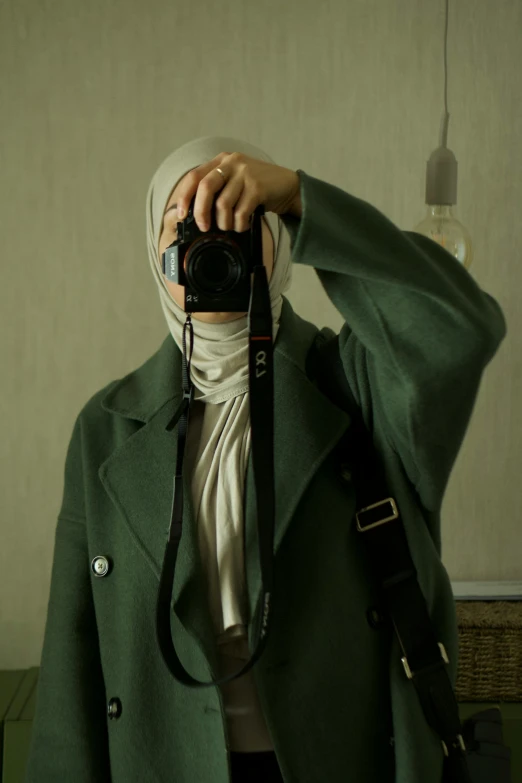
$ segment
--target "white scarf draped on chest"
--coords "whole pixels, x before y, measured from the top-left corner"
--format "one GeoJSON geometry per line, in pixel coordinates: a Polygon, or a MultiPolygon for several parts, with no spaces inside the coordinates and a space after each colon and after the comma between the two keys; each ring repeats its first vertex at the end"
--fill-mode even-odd
{"type": "MultiPolygon", "coordinates": [[[[231,322],[220,324],[205,324],[193,318],[194,342],[191,364],[191,379],[195,386],[195,399],[205,403],[200,442],[190,482],[201,555],[209,581],[209,602],[217,636],[221,635],[229,629],[244,626],[246,621],[243,605],[244,587],[243,534],[243,488],[251,444],[249,396],[248,337],[247,315],[231,322]]],[[[187,143],[168,156],[158,168],[151,182],[146,199],[147,239],[149,261],[159,292],[161,305],[172,336],[181,351],[183,327],[187,316],[170,295],[161,270],[158,246],[162,229],[163,213],[173,190],[181,178],[190,170],[212,159],[223,151],[238,152],[272,163],[272,159],[261,150],[247,143],[228,137],[204,137],[187,143]]],[[[282,295],[290,288],[292,267],[289,237],[279,217],[273,213],[267,213],[264,218],[271,232],[274,243],[274,267],[269,284],[272,314],[274,344],[277,336],[282,306],[282,295]]]]}

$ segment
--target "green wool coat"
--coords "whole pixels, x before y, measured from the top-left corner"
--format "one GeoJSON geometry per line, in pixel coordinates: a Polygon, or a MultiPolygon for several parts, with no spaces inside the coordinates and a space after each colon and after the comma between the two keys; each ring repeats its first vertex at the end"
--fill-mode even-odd
{"type": "MultiPolygon", "coordinates": [[[[165,431],[181,402],[181,355],[170,333],[157,352],[136,370],[95,393],[77,416],[66,458],[63,501],[57,522],[50,594],[26,783],[227,783],[231,780],[223,707],[218,687],[188,688],[171,677],[156,645],[155,618],[158,587],[171,513],[177,430],[165,431]],[[108,558],[107,575],[95,575],[91,561],[98,556],[108,558]]],[[[274,354],[275,400],[275,564],[272,625],[265,651],[253,670],[266,719],[285,783],[440,783],[443,757],[442,745],[425,721],[415,689],[404,673],[398,642],[389,622],[373,628],[368,613],[380,598],[355,521],[354,488],[341,469],[340,440],[350,427],[350,416],[331,403],[305,375],[306,354],[320,333],[316,326],[299,317],[285,298],[274,354]]],[[[505,318],[496,300],[482,290],[467,270],[439,245],[416,233],[400,230],[372,205],[300,170],[302,217],[283,216],[291,238],[293,263],[313,267],[331,300],[344,319],[339,343],[347,380],[385,464],[386,476],[400,510],[418,577],[439,640],[446,646],[452,683],[456,681],[458,640],[455,606],[448,575],[441,561],[440,513],[443,495],[474,406],[483,371],[506,334],[505,318]]],[[[215,648],[189,490],[186,482],[184,520],[173,589],[172,637],[187,672],[203,682],[218,678],[215,648]]],[[[245,485],[245,553],[250,613],[253,617],[261,592],[252,461],[250,456],[245,485]]]]}

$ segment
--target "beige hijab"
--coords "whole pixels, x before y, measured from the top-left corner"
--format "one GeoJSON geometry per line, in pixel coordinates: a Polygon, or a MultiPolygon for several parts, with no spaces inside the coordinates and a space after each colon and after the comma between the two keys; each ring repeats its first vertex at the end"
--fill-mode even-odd
{"type": "MultiPolygon", "coordinates": [[[[194,343],[191,365],[191,377],[195,387],[195,399],[206,403],[200,441],[191,482],[192,494],[202,560],[209,579],[209,603],[217,636],[222,635],[227,629],[245,626],[243,538],[243,490],[251,443],[248,366],[248,320],[245,316],[232,322],[221,324],[205,324],[193,319],[194,343]]],[[[171,193],[181,178],[190,170],[212,159],[222,152],[241,152],[251,157],[274,163],[266,153],[251,144],[227,137],[203,137],[183,145],[166,158],[153,176],[146,199],[147,239],[149,262],[159,291],[161,305],[172,336],[181,351],[183,326],[187,315],[171,297],[161,271],[158,249],[164,211],[171,193]]],[[[274,344],[277,337],[282,306],[282,295],[290,288],[292,267],[289,237],[279,216],[268,212],[264,217],[274,239],[274,267],[269,284],[273,324],[274,344]]]]}

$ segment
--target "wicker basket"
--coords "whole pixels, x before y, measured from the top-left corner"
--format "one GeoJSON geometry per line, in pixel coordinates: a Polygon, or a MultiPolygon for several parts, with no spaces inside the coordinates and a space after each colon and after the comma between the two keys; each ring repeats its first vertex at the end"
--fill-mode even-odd
{"type": "Polygon", "coordinates": [[[522,702],[522,601],[456,601],[459,635],[459,658],[456,691],[457,702],[522,702]]]}

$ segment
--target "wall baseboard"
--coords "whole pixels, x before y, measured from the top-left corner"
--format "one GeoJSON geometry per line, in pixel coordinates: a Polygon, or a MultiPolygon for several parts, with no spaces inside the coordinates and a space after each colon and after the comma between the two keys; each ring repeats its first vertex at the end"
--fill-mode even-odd
{"type": "Polygon", "coordinates": [[[505,600],[522,600],[522,581],[498,581],[476,582],[452,581],[451,583],[455,599],[458,600],[490,600],[494,601],[505,600]]]}

